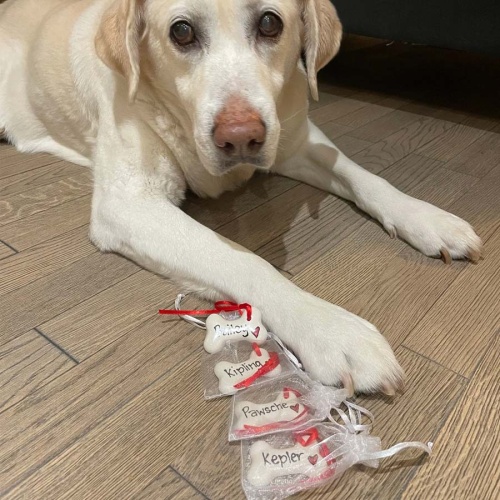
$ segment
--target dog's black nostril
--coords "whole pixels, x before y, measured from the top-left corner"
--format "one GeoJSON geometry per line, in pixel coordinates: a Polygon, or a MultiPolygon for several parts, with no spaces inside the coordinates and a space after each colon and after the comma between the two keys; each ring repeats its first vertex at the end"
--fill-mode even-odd
{"type": "Polygon", "coordinates": [[[225,152],[227,154],[233,154],[235,151],[235,147],[232,143],[226,142],[225,142],[223,147],[222,148],[225,152]]]}
{"type": "Polygon", "coordinates": [[[257,152],[258,151],[262,148],[263,142],[264,141],[260,141],[253,139],[248,143],[248,147],[249,151],[253,152],[257,152]]]}

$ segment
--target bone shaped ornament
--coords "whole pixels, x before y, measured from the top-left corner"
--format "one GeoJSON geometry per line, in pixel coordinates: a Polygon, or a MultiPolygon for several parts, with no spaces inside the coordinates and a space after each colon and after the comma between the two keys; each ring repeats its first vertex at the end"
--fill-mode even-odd
{"type": "Polygon", "coordinates": [[[334,469],[330,461],[324,458],[325,454],[321,444],[315,444],[305,447],[299,444],[292,447],[279,449],[274,447],[265,441],[257,441],[251,445],[249,451],[251,463],[247,473],[247,478],[251,485],[257,488],[268,486],[277,478],[293,475],[302,475],[306,476],[311,480],[317,480],[328,477],[334,473],[334,469]]]}
{"type": "MultiPolygon", "coordinates": [[[[234,363],[221,361],[216,364],[213,371],[219,380],[219,389],[222,394],[230,395],[236,393],[239,389],[245,387],[238,387],[242,382],[255,376],[259,370],[263,371],[267,363],[271,361],[271,356],[267,350],[263,348],[255,348],[256,343],[254,343],[254,350],[248,360],[240,363],[234,363]]],[[[276,366],[261,376],[270,377],[275,377],[281,374],[282,369],[276,353],[272,353],[277,362],[276,366]]]]}
{"type": "Polygon", "coordinates": [[[231,340],[231,341],[244,340],[260,345],[266,341],[268,337],[268,333],[265,327],[262,323],[260,311],[254,307],[252,307],[251,319],[248,321],[246,311],[237,319],[229,320],[218,314],[212,314],[207,317],[206,322],[207,333],[204,342],[204,347],[207,352],[211,354],[218,352],[222,349],[226,341],[231,340]]]}
{"type": "Polygon", "coordinates": [[[307,408],[299,402],[300,393],[284,388],[281,394],[273,401],[261,404],[253,403],[249,401],[241,401],[235,405],[235,431],[239,432],[247,431],[251,432],[252,429],[264,430],[265,427],[273,428],[282,424],[301,421],[308,413],[307,408]]]}

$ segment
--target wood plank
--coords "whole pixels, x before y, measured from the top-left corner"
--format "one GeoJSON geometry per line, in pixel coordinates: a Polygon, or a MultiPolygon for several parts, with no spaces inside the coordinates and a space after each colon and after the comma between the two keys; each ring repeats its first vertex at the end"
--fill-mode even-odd
{"type": "Polygon", "coordinates": [[[215,229],[248,212],[255,208],[298,185],[297,181],[279,176],[267,174],[256,174],[247,184],[240,189],[222,194],[218,199],[203,199],[190,194],[183,206],[183,210],[197,221],[213,229],[215,229]]]}
{"type": "MultiPolygon", "coordinates": [[[[383,332],[393,345],[397,346],[433,305],[440,296],[469,264],[459,261],[450,266],[444,266],[441,261],[427,258],[400,241],[389,239],[378,225],[370,222],[359,229],[331,250],[302,270],[293,280],[300,286],[324,299],[342,306],[374,323],[383,332]]],[[[410,195],[418,195],[445,208],[461,197],[470,183],[468,176],[454,178],[453,173],[434,167],[431,176],[408,190],[410,195]],[[447,188],[438,189],[441,184],[447,188]]],[[[394,178],[396,184],[409,184],[409,177],[399,176],[394,178]]],[[[408,165],[413,168],[417,163],[413,162],[408,165]]]]}
{"type": "Polygon", "coordinates": [[[135,500],[169,499],[182,500],[199,500],[208,498],[195,489],[180,475],[169,466],[158,476],[142,491],[135,496],[135,500]]]}
{"type": "Polygon", "coordinates": [[[81,169],[82,171],[70,177],[67,177],[54,183],[39,187],[32,190],[3,197],[0,203],[0,225],[4,225],[46,210],[91,193],[92,189],[92,175],[90,171],[81,169]]]}
{"type": "Polygon", "coordinates": [[[173,293],[175,286],[170,282],[147,271],[143,270],[123,280],[88,299],[47,322],[40,325],[39,329],[56,342],[78,360],[82,361],[114,341],[121,336],[136,328],[147,319],[157,315],[158,309],[170,306],[165,301],[165,295],[173,293]]]}
{"type": "MultiPolygon", "coordinates": [[[[435,440],[442,425],[464,390],[465,382],[462,378],[438,365],[403,348],[398,348],[396,354],[408,376],[405,393],[394,398],[383,398],[375,396],[358,398],[356,402],[372,411],[376,418],[372,434],[380,437],[384,448],[400,442],[409,441],[431,442],[435,440]]],[[[372,469],[361,466],[350,469],[338,482],[303,495],[304,499],[325,500],[330,499],[334,488],[336,498],[342,499],[365,498],[376,499],[381,498],[388,499],[399,498],[401,491],[412,476],[426,464],[431,467],[436,455],[427,458],[417,452],[407,451],[389,459],[381,460],[379,469],[372,469]]]]}
{"type": "Polygon", "coordinates": [[[44,212],[41,212],[12,223],[1,227],[0,236],[8,243],[15,247],[17,250],[22,251],[66,233],[76,228],[89,224],[91,200],[91,196],[88,195],[55,207],[44,212]]]}
{"type": "Polygon", "coordinates": [[[318,81],[318,88],[320,92],[327,93],[340,97],[349,97],[357,93],[356,89],[341,85],[334,84],[325,80],[321,80],[323,81],[318,81]]]}
{"type": "MultiPolygon", "coordinates": [[[[334,197],[331,202],[323,204],[314,217],[306,218],[292,224],[286,233],[275,238],[258,249],[257,253],[274,265],[289,272],[293,275],[297,274],[314,261],[329,251],[335,251],[335,246],[366,222],[366,216],[350,204],[334,197]]],[[[445,207],[463,195],[478,179],[439,168],[440,162],[416,156],[398,162],[397,168],[390,167],[385,177],[398,187],[410,187],[407,191],[410,195],[419,197],[427,201],[445,207]]],[[[403,257],[403,261],[413,259],[410,252],[408,256],[403,257]]]]}
{"type": "Polygon", "coordinates": [[[378,175],[385,179],[400,190],[407,193],[418,186],[428,178],[436,169],[440,169],[445,163],[430,158],[426,158],[412,153],[392,165],[378,175]]]}
{"type": "Polygon", "coordinates": [[[499,164],[500,152],[500,134],[492,132],[486,132],[478,139],[466,148],[462,150],[460,154],[451,160],[445,167],[456,171],[461,172],[478,177],[484,177],[495,167],[499,164]]]}
{"type": "Polygon", "coordinates": [[[420,155],[443,161],[448,161],[456,157],[460,158],[462,152],[485,134],[484,130],[479,129],[461,124],[458,124],[447,130],[440,136],[431,141],[416,151],[420,155]]]}
{"type": "Polygon", "coordinates": [[[363,108],[369,104],[368,102],[355,98],[356,96],[350,97],[343,97],[331,103],[313,110],[309,114],[309,118],[318,126],[330,121],[335,120],[356,110],[363,108]]]}
{"type": "Polygon", "coordinates": [[[440,104],[430,104],[420,101],[413,101],[402,106],[401,109],[418,115],[431,117],[452,122],[456,124],[461,124],[486,131],[493,129],[498,122],[498,119],[488,117],[486,113],[477,114],[455,107],[444,106],[440,104]]]}
{"type": "MultiPolygon", "coordinates": [[[[168,461],[199,490],[211,498],[243,498],[240,483],[240,456],[239,445],[228,445],[227,440],[227,414],[229,403],[228,399],[199,403],[202,382],[198,376],[193,376],[193,367],[200,363],[199,350],[169,374],[163,377],[132,400],[111,417],[33,473],[29,480],[13,489],[5,498],[20,498],[30,491],[38,498],[68,498],[76,493],[85,497],[100,497],[103,493],[115,499],[134,494],[150,477],[160,473],[168,461]],[[225,470],[223,475],[218,474],[218,481],[213,481],[213,473],[225,470]],[[56,475],[64,480],[54,481],[56,475]],[[192,431],[196,422],[197,432],[192,431]]],[[[399,440],[432,438],[442,422],[451,402],[455,400],[461,389],[461,379],[443,368],[406,351],[399,351],[398,355],[411,378],[407,393],[390,406],[379,400],[370,407],[376,408],[382,425],[376,429],[388,444],[399,440]],[[397,404],[398,418],[394,418],[394,408],[397,404]],[[426,410],[430,407],[434,408],[431,415],[426,410]]],[[[401,477],[406,478],[412,471],[407,468],[400,471],[389,470],[385,472],[386,483],[400,485],[401,477]]],[[[349,488],[362,487],[357,477],[350,477],[349,488]]]]}
{"type": "Polygon", "coordinates": [[[421,118],[420,120],[405,127],[400,130],[359,153],[354,155],[352,159],[360,164],[360,165],[374,173],[378,173],[409,154],[419,149],[420,147],[434,139],[453,126],[452,122],[448,122],[431,118],[421,118]]]}
{"type": "Polygon", "coordinates": [[[73,307],[89,297],[124,279],[140,269],[133,263],[117,255],[94,253],[62,269],[12,292],[0,296],[0,313],[2,317],[2,329],[0,333],[0,342],[6,342],[73,307]]]}
{"type": "Polygon", "coordinates": [[[409,101],[394,97],[386,97],[376,103],[372,103],[365,107],[343,116],[339,117],[335,121],[339,124],[355,128],[359,128],[394,111],[394,110],[399,108],[409,101]]]}
{"type": "Polygon", "coordinates": [[[3,278],[0,282],[0,295],[10,292],[48,275],[97,251],[88,238],[88,226],[83,226],[67,233],[17,254],[10,259],[0,262],[0,274],[3,278]]]}
{"type": "Polygon", "coordinates": [[[479,180],[478,178],[455,172],[435,166],[432,173],[421,183],[407,191],[409,195],[440,207],[445,208],[452,206],[454,202],[458,200],[472,189],[479,180]]]}
{"type": "Polygon", "coordinates": [[[6,142],[3,138],[1,134],[0,135],[0,161],[1,161],[11,156],[20,154],[19,153],[14,146],[6,142]]]}
{"type": "Polygon", "coordinates": [[[373,143],[353,137],[347,134],[337,138],[335,141],[335,145],[347,156],[350,157],[369,147],[373,145],[373,143]]]}
{"type": "MultiPolygon", "coordinates": [[[[379,267],[378,272],[372,273],[372,279],[362,288],[356,283],[358,291],[355,295],[349,290],[343,290],[336,292],[330,300],[375,324],[389,341],[393,347],[400,345],[411,331],[420,323],[425,315],[468,266],[467,262],[458,262],[451,266],[445,266],[439,259],[430,259],[407,246],[396,255],[379,263],[387,265],[379,267]],[[336,300],[335,294],[341,295],[341,302],[336,300]]],[[[443,318],[449,319],[447,309],[439,311],[443,318]]],[[[334,280],[332,288],[337,288],[337,282],[334,280]]],[[[345,284],[345,277],[341,280],[345,284]]]]}
{"type": "Polygon", "coordinates": [[[319,101],[315,101],[311,99],[309,102],[309,110],[312,111],[319,108],[337,101],[342,97],[331,93],[323,92],[319,91],[319,101]]]}
{"type": "Polygon", "coordinates": [[[238,218],[220,227],[216,232],[231,239],[251,250],[255,250],[280,235],[286,232],[293,222],[297,222],[304,218],[312,216],[320,210],[322,205],[330,203],[332,196],[320,190],[304,184],[300,184],[295,187],[261,205],[238,218]]]}
{"type": "Polygon", "coordinates": [[[0,412],[10,407],[71,368],[76,365],[75,363],[34,331],[30,331],[0,346],[0,412]]]}
{"type": "Polygon", "coordinates": [[[421,116],[408,112],[400,110],[395,110],[387,114],[370,122],[369,123],[350,132],[349,134],[354,137],[376,143],[385,138],[390,136],[400,130],[418,121],[421,117],[421,116]]]}
{"type": "MultiPolygon", "coordinates": [[[[169,463],[184,476],[182,469],[177,468],[186,460],[191,461],[192,466],[209,475],[211,482],[227,484],[227,479],[235,485],[239,485],[240,455],[239,446],[230,446],[227,441],[227,413],[229,406],[229,398],[207,402],[202,400],[202,381],[197,368],[201,362],[201,347],[169,373],[159,379],[119,409],[99,426],[95,427],[63,451],[36,470],[31,471],[31,478],[4,495],[5,499],[20,498],[29,492],[33,498],[72,498],[76,495],[86,498],[102,498],[104,494],[109,498],[134,497],[169,463]],[[233,458],[231,467],[218,469],[221,459],[225,462],[233,458]],[[214,451],[209,458],[204,451],[209,448],[214,451]],[[193,431],[193,422],[197,422],[198,430],[193,431]],[[54,482],[53,474],[57,474],[60,479],[54,482]],[[213,481],[216,470],[218,481],[213,481]],[[219,456],[214,464],[209,462],[219,456]]],[[[206,494],[204,488],[196,488],[206,494]]],[[[38,440],[35,444],[38,452],[38,440]]]]}
{"type": "Polygon", "coordinates": [[[496,334],[500,323],[500,311],[497,294],[500,282],[500,231],[497,231],[486,243],[485,248],[486,258],[478,266],[468,266],[441,296],[416,327],[404,340],[404,345],[421,354],[426,356],[467,377],[471,377],[479,360],[496,334]]]}
{"type": "MultiPolygon", "coordinates": [[[[189,368],[191,375],[182,383],[183,389],[174,387],[163,393],[162,398],[171,408],[161,416],[161,427],[176,429],[178,422],[177,418],[184,418],[178,407],[179,403],[202,399],[201,379],[197,371],[202,336],[186,323],[178,320],[168,321],[156,317],[129,333],[26,398],[0,414],[0,427],[2,431],[0,438],[0,494],[2,495],[37,472],[44,463],[48,463],[84,437],[112,416],[157,380],[167,380],[169,386],[178,374],[177,370],[171,379],[168,373],[179,363],[189,368]],[[198,353],[195,365],[193,356],[188,356],[195,348],[198,353]]],[[[144,467],[138,455],[134,463],[138,466],[136,472],[143,472],[142,481],[136,483],[133,477],[121,474],[120,488],[128,489],[130,493],[139,492],[171,461],[167,455],[159,457],[159,466],[152,474],[144,467]]],[[[30,492],[29,498],[62,498],[75,492],[70,488],[59,495],[44,495],[37,479],[34,477],[19,487],[30,492]]],[[[97,486],[95,499],[113,494],[105,482],[97,486]]],[[[70,476],[61,475],[53,487],[66,489],[70,476]]],[[[192,407],[197,415],[206,410],[205,405],[196,404],[192,407]]],[[[84,489],[96,487],[89,474],[84,489]]],[[[155,428],[154,422],[149,417],[142,421],[148,427],[155,428]]],[[[121,455],[120,446],[107,447],[109,452],[117,451],[121,455]]],[[[10,496],[19,497],[14,489],[10,496]]],[[[85,476],[85,470],[78,467],[79,471],[85,476]]],[[[99,443],[106,443],[105,435],[99,443]]],[[[78,494],[85,497],[82,489],[78,494]]],[[[195,435],[185,429],[186,434],[195,435]]],[[[45,482],[43,488],[51,486],[45,482]]],[[[177,434],[169,430],[171,436],[177,434]]]]}
{"type": "MultiPolygon", "coordinates": [[[[12,248],[2,242],[0,242],[0,260],[1,260],[12,255],[16,254],[16,251],[12,248]]],[[[0,285],[1,287],[1,282],[0,285]]]]}
{"type": "Polygon", "coordinates": [[[64,178],[73,176],[87,170],[83,167],[72,164],[68,162],[63,161],[57,163],[45,166],[39,168],[0,179],[0,196],[6,196],[32,190],[37,187],[51,184],[64,178]]]}
{"type": "Polygon", "coordinates": [[[364,224],[367,220],[353,206],[338,198],[331,196],[326,203],[322,203],[313,216],[292,223],[286,233],[275,238],[256,250],[256,253],[274,265],[292,274],[296,274],[325,253],[332,250],[338,243],[364,224]]]}
{"type": "Polygon", "coordinates": [[[28,154],[22,153],[10,154],[10,151],[7,157],[0,156],[0,179],[15,175],[45,166],[63,162],[58,158],[48,154],[42,153],[28,154]]]}
{"type": "Polygon", "coordinates": [[[335,141],[339,137],[352,131],[353,129],[344,125],[340,125],[332,120],[321,125],[320,127],[323,132],[330,140],[335,141]]]}
{"type": "Polygon", "coordinates": [[[498,215],[500,212],[500,196],[497,195],[500,191],[500,166],[492,169],[490,173],[480,180],[473,184],[467,194],[448,207],[449,211],[469,222],[475,229],[485,242],[495,231],[500,228],[500,219],[498,215]]]}
{"type": "Polygon", "coordinates": [[[498,472],[500,468],[500,436],[498,422],[500,383],[500,339],[498,334],[486,350],[486,353],[460,401],[453,410],[435,442],[433,458],[419,469],[402,496],[405,500],[427,498],[477,498],[492,499],[498,497],[498,472]]]}

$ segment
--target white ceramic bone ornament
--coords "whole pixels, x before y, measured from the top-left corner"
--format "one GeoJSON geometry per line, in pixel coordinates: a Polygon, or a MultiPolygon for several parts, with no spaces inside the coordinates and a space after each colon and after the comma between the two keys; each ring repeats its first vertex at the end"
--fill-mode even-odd
{"type": "MultiPolygon", "coordinates": [[[[219,362],[215,365],[214,370],[215,374],[219,380],[219,389],[222,394],[228,395],[236,393],[239,389],[235,386],[241,382],[251,377],[269,361],[271,356],[267,350],[259,347],[258,351],[253,351],[249,359],[241,363],[219,362]]],[[[280,363],[277,366],[263,376],[268,377],[275,377],[280,375],[282,369],[280,363]]]]}
{"type": "Polygon", "coordinates": [[[245,310],[240,317],[233,320],[228,320],[218,314],[212,314],[207,317],[206,322],[206,329],[207,331],[204,343],[204,347],[207,352],[211,354],[218,352],[222,349],[226,341],[246,340],[260,345],[266,341],[268,337],[267,331],[262,323],[260,311],[254,307],[252,307],[251,321],[247,321],[247,314],[245,310]]]}
{"type": "Polygon", "coordinates": [[[265,441],[257,441],[251,445],[249,451],[251,463],[247,473],[247,479],[253,486],[258,488],[270,485],[275,478],[298,474],[306,476],[311,480],[319,479],[333,474],[334,470],[327,460],[325,460],[320,452],[321,445],[315,444],[305,447],[299,444],[292,447],[280,449],[275,448],[265,441]]]}
{"type": "Polygon", "coordinates": [[[262,404],[258,404],[247,401],[238,402],[235,406],[235,431],[240,431],[251,430],[251,427],[259,427],[276,424],[284,424],[296,421],[302,420],[307,413],[306,407],[300,403],[296,394],[288,389],[284,389],[282,393],[273,401],[262,404]]]}

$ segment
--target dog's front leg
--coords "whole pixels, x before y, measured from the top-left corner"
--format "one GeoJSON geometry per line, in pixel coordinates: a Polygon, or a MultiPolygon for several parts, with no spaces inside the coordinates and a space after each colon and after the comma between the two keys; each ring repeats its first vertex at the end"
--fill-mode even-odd
{"type": "Polygon", "coordinates": [[[476,262],[481,254],[482,244],[480,239],[469,224],[461,219],[430,204],[404,194],[383,179],[367,171],[343,155],[327,137],[313,124],[309,121],[305,140],[298,152],[294,157],[276,166],[275,171],[283,175],[297,179],[352,201],[361,209],[379,221],[392,237],[398,236],[426,255],[431,256],[443,256],[446,262],[450,262],[451,258],[460,259],[467,258],[476,262]]]}
{"type": "Polygon", "coordinates": [[[222,297],[240,302],[249,302],[260,309],[267,325],[299,355],[305,367],[315,377],[328,384],[342,383],[351,386],[353,381],[356,390],[369,392],[381,390],[391,394],[402,382],[402,372],[387,341],[372,325],[340,308],[332,305],[303,291],[286,279],[268,263],[254,254],[199,224],[166,198],[164,188],[155,188],[157,183],[147,178],[142,179],[131,174],[137,167],[129,166],[117,169],[124,172],[117,177],[100,175],[97,167],[91,226],[91,238],[102,250],[119,252],[156,272],[180,282],[194,283],[201,289],[215,290],[222,297]]]}

